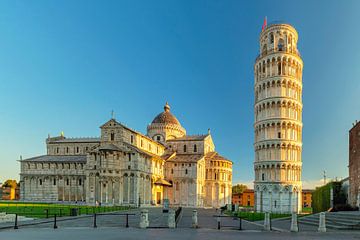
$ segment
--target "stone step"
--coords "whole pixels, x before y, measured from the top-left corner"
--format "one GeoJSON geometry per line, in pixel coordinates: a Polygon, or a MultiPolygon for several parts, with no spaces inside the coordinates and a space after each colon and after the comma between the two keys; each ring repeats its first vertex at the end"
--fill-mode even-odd
{"type": "MultiPolygon", "coordinates": [[[[352,216],[350,220],[348,217],[348,219],[343,216],[344,214],[341,216],[337,215],[339,214],[331,213],[326,213],[326,217],[325,218],[326,222],[326,226],[329,228],[338,229],[360,229],[360,221],[355,217],[354,219],[352,216]]],[[[319,214],[315,214],[313,215],[300,218],[299,219],[299,223],[316,226],[318,226],[319,222],[319,214]]]]}
{"type": "MultiPolygon", "coordinates": [[[[343,226],[330,224],[326,223],[326,227],[331,229],[344,230],[358,229],[359,228],[355,228],[352,226],[343,226]]],[[[307,222],[303,221],[305,222],[299,222],[302,224],[314,226],[319,226],[319,223],[307,222]]]]}

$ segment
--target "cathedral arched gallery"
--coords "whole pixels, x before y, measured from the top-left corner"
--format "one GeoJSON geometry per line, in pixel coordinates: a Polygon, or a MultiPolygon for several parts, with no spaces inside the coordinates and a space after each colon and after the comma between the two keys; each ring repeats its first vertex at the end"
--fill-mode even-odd
{"type": "Polygon", "coordinates": [[[205,207],[218,207],[231,203],[232,167],[232,162],[217,153],[210,132],[203,135],[188,135],[178,120],[170,111],[170,106],[166,103],[164,111],[157,115],[148,127],[146,135],[132,129],[117,121],[113,117],[100,127],[102,135],[98,138],[67,138],[62,134],[56,137],[49,136],[46,140],[47,154],[20,160],[21,166],[20,180],[22,200],[37,201],[82,201],[92,205],[98,202],[107,205],[125,205],[142,206],[163,204],[164,199],[168,199],[170,204],[176,206],[205,207]]]}

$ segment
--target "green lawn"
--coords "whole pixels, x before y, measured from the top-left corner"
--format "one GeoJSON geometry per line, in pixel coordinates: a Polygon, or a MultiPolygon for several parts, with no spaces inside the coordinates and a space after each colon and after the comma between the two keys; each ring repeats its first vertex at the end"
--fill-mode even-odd
{"type": "Polygon", "coordinates": [[[314,210],[310,207],[303,207],[302,210],[303,213],[312,213],[313,211],[314,210]]]}
{"type": "Polygon", "coordinates": [[[76,209],[78,215],[85,214],[101,213],[114,211],[127,210],[131,207],[123,206],[105,206],[97,207],[81,205],[71,205],[44,203],[28,203],[0,202],[0,212],[13,213],[17,213],[18,215],[30,217],[39,218],[53,217],[55,214],[60,217],[63,216],[70,216],[71,211],[72,207],[76,209]]]}
{"type": "MultiPolygon", "coordinates": [[[[264,220],[265,213],[251,212],[236,212],[235,211],[234,216],[242,217],[240,218],[250,221],[257,221],[264,220]]],[[[270,216],[271,219],[280,218],[288,217],[292,215],[290,214],[285,214],[271,213],[270,216]]]]}

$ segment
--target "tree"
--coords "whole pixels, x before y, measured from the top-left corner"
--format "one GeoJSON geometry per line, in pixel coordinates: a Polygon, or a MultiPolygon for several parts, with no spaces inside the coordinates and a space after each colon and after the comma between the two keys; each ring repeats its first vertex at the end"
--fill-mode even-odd
{"type": "Polygon", "coordinates": [[[233,194],[238,193],[243,193],[244,191],[244,190],[248,189],[246,185],[242,184],[236,184],[238,185],[234,185],[232,188],[232,192],[233,194]]]}
{"type": "Polygon", "coordinates": [[[17,187],[17,183],[16,180],[13,180],[9,179],[8,181],[7,179],[3,185],[3,187],[7,187],[16,188],[17,187]]]}

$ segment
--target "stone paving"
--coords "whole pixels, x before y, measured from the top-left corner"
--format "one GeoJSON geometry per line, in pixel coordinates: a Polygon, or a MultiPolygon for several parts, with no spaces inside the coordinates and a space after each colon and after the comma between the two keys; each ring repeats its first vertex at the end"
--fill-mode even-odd
{"type": "Polygon", "coordinates": [[[64,240],[64,238],[80,240],[93,240],[97,239],[106,240],[124,239],[129,240],[169,239],[178,240],[188,240],[197,239],[201,240],[222,239],[230,240],[247,239],[257,240],[268,239],[274,240],[281,239],[324,239],[331,240],[360,239],[360,234],[351,232],[341,232],[321,233],[313,232],[291,233],[287,232],[283,233],[277,232],[266,232],[258,231],[254,232],[248,231],[220,230],[202,228],[198,229],[184,228],[171,229],[155,228],[148,229],[130,228],[116,228],[112,227],[92,228],[69,228],[54,229],[48,228],[26,228],[15,230],[9,230],[0,232],[0,240],[28,240],[32,239],[37,240],[64,240]]]}
{"type": "MultiPolygon", "coordinates": [[[[176,239],[212,239],[216,238],[223,239],[243,239],[247,238],[256,239],[287,239],[291,238],[304,239],[360,239],[360,231],[334,231],[329,229],[327,233],[317,233],[317,227],[299,224],[300,233],[290,233],[290,219],[276,219],[272,220],[273,232],[267,232],[263,230],[263,220],[255,223],[242,220],[242,231],[239,231],[239,219],[230,217],[221,217],[221,230],[217,230],[217,216],[221,213],[214,209],[197,209],[198,213],[198,229],[192,228],[192,214],[194,209],[188,208],[184,208],[180,216],[176,229],[168,229],[167,225],[168,213],[162,213],[162,208],[148,208],[150,225],[148,229],[139,229],[140,215],[140,210],[136,209],[124,212],[116,212],[111,214],[97,215],[97,228],[93,228],[93,223],[94,219],[93,215],[81,216],[74,218],[68,217],[60,218],[57,223],[58,229],[53,229],[53,219],[32,220],[33,224],[50,220],[50,222],[41,224],[24,226],[25,222],[19,222],[19,230],[13,230],[13,224],[10,224],[7,229],[0,230],[0,240],[4,239],[9,240],[16,239],[20,240],[25,239],[63,239],[64,235],[69,236],[73,239],[79,240],[84,239],[88,240],[101,238],[102,240],[111,239],[147,239],[151,238],[176,239]],[[117,215],[127,213],[136,214],[133,216],[129,216],[129,228],[125,228],[126,222],[126,216],[117,215]]],[[[0,228],[5,225],[0,225],[0,228]]]]}

